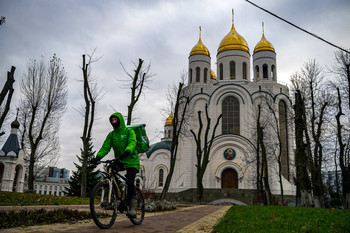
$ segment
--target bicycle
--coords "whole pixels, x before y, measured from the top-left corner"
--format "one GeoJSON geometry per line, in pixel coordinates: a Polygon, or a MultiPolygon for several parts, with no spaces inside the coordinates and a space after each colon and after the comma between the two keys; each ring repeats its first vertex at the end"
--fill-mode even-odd
{"type": "MultiPolygon", "coordinates": [[[[117,210],[121,213],[128,211],[127,198],[127,190],[126,178],[118,172],[122,170],[117,166],[111,164],[115,164],[116,160],[108,160],[104,161],[99,161],[99,163],[103,163],[107,164],[106,171],[102,171],[105,180],[96,184],[92,191],[90,198],[90,209],[93,220],[97,226],[103,229],[107,229],[111,227],[114,223],[117,216],[117,210]]],[[[145,212],[145,205],[143,195],[139,188],[135,187],[136,189],[137,203],[137,214],[135,218],[129,217],[130,221],[134,224],[137,225],[141,224],[144,218],[145,212]]]]}

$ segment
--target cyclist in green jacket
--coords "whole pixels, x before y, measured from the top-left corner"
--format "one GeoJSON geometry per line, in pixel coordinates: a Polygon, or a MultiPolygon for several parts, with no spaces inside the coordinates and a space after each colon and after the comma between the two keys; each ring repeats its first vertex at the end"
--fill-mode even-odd
{"type": "Polygon", "coordinates": [[[128,191],[129,211],[127,212],[127,216],[132,217],[136,217],[136,210],[137,206],[136,191],[134,181],[140,167],[140,164],[137,150],[135,148],[137,143],[136,134],[132,129],[128,129],[125,124],[124,119],[121,113],[117,112],[111,115],[109,119],[114,129],[107,136],[101,148],[94,159],[91,160],[92,163],[96,163],[109,153],[110,149],[113,148],[114,152],[115,158],[118,162],[119,166],[126,170],[126,182],[128,186],[128,191]]]}

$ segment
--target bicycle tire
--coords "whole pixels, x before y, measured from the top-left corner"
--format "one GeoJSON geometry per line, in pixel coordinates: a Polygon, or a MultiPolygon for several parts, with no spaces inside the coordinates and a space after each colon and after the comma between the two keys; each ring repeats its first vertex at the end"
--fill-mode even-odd
{"type": "Polygon", "coordinates": [[[135,218],[130,218],[130,221],[135,225],[140,225],[143,221],[145,214],[145,205],[143,195],[140,189],[136,187],[137,205],[137,214],[135,218]]]}
{"type": "Polygon", "coordinates": [[[95,223],[99,228],[103,229],[107,229],[111,227],[114,223],[117,216],[116,194],[113,188],[112,193],[111,203],[108,203],[109,186],[108,182],[98,182],[93,189],[90,198],[90,209],[92,218],[95,223]]]}

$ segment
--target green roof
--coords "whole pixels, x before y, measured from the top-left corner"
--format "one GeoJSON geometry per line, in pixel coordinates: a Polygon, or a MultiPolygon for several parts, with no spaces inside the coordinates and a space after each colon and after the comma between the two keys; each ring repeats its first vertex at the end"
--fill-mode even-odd
{"type": "Polygon", "coordinates": [[[170,151],[171,151],[171,149],[172,141],[162,141],[151,145],[150,149],[146,152],[147,158],[150,158],[151,154],[157,150],[160,149],[164,149],[170,151]]]}

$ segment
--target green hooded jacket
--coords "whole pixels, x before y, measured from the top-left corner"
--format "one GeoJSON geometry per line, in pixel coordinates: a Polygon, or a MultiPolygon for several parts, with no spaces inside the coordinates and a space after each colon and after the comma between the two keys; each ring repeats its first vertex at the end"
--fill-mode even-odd
{"type": "Polygon", "coordinates": [[[128,156],[120,161],[124,166],[124,168],[128,168],[133,167],[139,170],[140,164],[137,150],[135,149],[137,142],[136,135],[133,130],[126,127],[124,119],[121,113],[117,112],[110,116],[117,116],[120,122],[120,126],[109,133],[106,138],[101,148],[97,154],[96,157],[102,158],[107,155],[113,146],[114,154],[116,159],[123,155],[125,152],[129,152],[128,156]]]}

